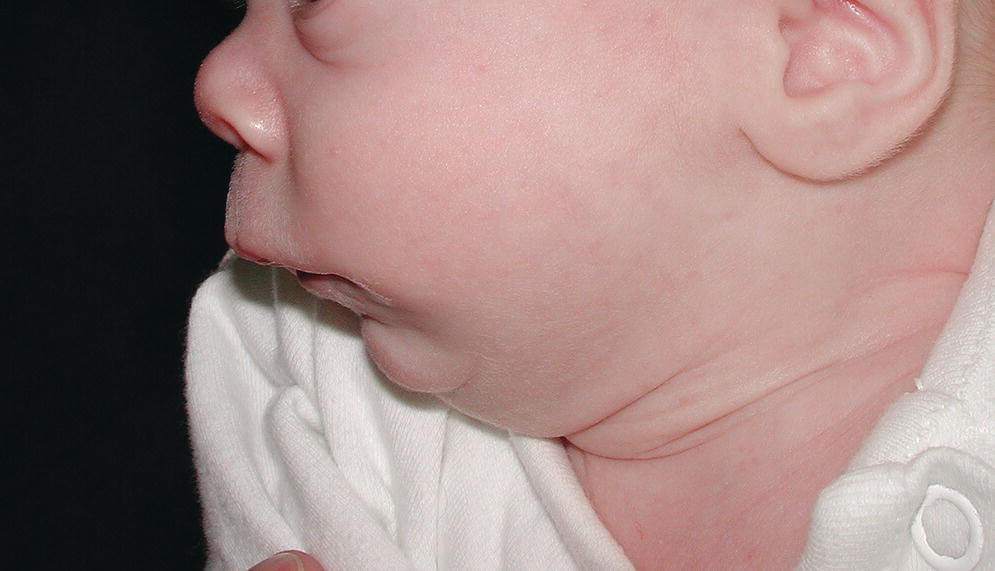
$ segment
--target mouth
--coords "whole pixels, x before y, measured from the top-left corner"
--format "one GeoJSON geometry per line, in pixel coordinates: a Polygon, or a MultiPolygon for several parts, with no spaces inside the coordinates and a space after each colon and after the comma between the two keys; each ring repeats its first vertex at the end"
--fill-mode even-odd
{"type": "Polygon", "coordinates": [[[371,317],[376,318],[379,309],[389,306],[390,300],[372,290],[368,287],[336,274],[316,274],[296,269],[296,277],[303,288],[314,296],[334,302],[348,309],[361,317],[371,317]]]}

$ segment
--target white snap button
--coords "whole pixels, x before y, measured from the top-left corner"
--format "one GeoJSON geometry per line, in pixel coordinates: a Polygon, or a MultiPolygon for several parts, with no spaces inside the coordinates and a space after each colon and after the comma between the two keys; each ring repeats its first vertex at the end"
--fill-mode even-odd
{"type": "MultiPolygon", "coordinates": [[[[981,518],[976,508],[967,498],[957,491],[938,484],[933,484],[928,487],[923,501],[915,516],[910,532],[914,545],[924,560],[935,569],[942,571],[969,571],[979,563],[983,550],[984,539],[981,518]],[[960,556],[952,556],[938,553],[929,542],[930,530],[924,521],[924,513],[939,502],[944,502],[946,506],[952,506],[958,510],[963,518],[961,521],[967,524],[967,536],[963,543],[967,545],[960,556]]],[[[963,526],[955,526],[963,532],[963,526]]]]}

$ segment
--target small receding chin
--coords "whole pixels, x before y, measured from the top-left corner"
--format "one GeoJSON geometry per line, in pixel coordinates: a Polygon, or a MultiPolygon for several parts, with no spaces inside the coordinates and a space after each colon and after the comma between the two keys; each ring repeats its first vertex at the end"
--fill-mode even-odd
{"type": "Polygon", "coordinates": [[[438,394],[452,391],[463,385],[469,377],[466,373],[467,364],[449,355],[430,341],[426,335],[410,328],[385,324],[368,316],[361,316],[361,333],[370,358],[391,382],[408,390],[416,392],[438,394]]]}

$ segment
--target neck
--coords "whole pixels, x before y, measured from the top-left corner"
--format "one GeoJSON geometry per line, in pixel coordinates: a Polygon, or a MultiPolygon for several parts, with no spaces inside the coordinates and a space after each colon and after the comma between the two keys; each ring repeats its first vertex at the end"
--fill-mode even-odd
{"type": "Polygon", "coordinates": [[[647,459],[672,456],[740,430],[747,418],[773,414],[824,391],[830,398],[819,402],[839,405],[839,418],[846,417],[865,400],[912,379],[924,363],[930,344],[946,320],[968,270],[943,267],[935,270],[903,272],[858,286],[846,295],[848,302],[836,302],[834,298],[804,295],[804,301],[788,302],[789,292],[771,290],[770,296],[784,296],[783,306],[757,302],[729,320],[730,335],[721,351],[679,369],[649,391],[596,424],[566,437],[574,446],[595,455],[623,459],[647,459]]]}
{"type": "MultiPolygon", "coordinates": [[[[936,304],[936,316],[899,338],[882,337],[881,347],[846,357],[784,383],[777,383],[747,404],[647,451],[640,459],[610,458],[590,453],[568,439],[568,452],[575,470],[596,511],[637,568],[743,568],[780,569],[794,565],[804,545],[811,508],[819,491],[840,474],[885,407],[902,393],[913,390],[914,379],[940,329],[943,314],[960,282],[953,276],[925,281],[947,291],[947,297],[936,304]]],[[[643,426],[626,423],[628,434],[651,433],[657,428],[649,421],[643,426]]],[[[670,401],[665,390],[646,401],[658,405],[670,401]]],[[[702,382],[701,372],[692,372],[677,381],[702,382]]]]}

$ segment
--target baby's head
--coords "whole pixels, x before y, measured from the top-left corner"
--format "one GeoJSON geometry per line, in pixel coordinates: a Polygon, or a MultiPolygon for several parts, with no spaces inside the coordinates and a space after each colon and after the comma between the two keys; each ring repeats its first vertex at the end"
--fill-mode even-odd
{"type": "Polygon", "coordinates": [[[864,188],[924,176],[888,166],[909,152],[933,171],[948,168],[939,143],[910,145],[914,137],[956,142],[995,127],[995,71],[991,0],[887,0],[559,0],[502,2],[410,0],[249,0],[245,20],[205,61],[197,81],[196,102],[207,125],[242,151],[233,172],[226,228],[227,241],[244,257],[299,270],[305,287],[362,315],[362,334],[373,359],[390,379],[411,389],[432,392],[473,416],[527,433],[546,436],[570,434],[598,422],[676,374],[735,344],[749,306],[793,311],[805,295],[771,299],[775,284],[815,295],[800,267],[825,261],[849,230],[866,226],[867,209],[899,195],[883,188],[877,196],[864,188]]]}

